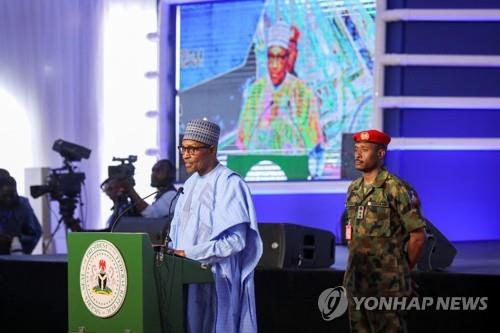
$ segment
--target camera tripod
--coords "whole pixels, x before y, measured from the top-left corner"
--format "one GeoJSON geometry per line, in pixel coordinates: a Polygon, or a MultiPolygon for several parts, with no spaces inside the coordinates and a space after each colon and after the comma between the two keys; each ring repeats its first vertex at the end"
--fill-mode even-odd
{"type": "Polygon", "coordinates": [[[59,203],[59,211],[60,217],[58,221],[55,229],[52,233],[47,243],[43,247],[43,252],[44,254],[52,242],[55,235],[64,221],[65,227],[73,232],[77,232],[84,231],[80,224],[80,219],[74,217],[74,213],[77,205],[78,199],[77,197],[64,197],[57,200],[59,203]]]}

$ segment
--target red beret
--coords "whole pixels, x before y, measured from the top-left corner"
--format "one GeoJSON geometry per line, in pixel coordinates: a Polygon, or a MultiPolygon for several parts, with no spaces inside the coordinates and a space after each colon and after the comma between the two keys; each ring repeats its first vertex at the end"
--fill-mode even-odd
{"type": "Polygon", "coordinates": [[[377,130],[366,130],[368,131],[363,131],[353,134],[353,138],[355,142],[361,142],[361,141],[374,143],[379,144],[381,144],[387,146],[391,140],[390,136],[384,133],[377,130]]]}

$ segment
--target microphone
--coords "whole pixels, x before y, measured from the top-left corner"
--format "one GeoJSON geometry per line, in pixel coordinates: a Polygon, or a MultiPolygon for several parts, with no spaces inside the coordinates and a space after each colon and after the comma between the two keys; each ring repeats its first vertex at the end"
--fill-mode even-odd
{"type": "Polygon", "coordinates": [[[110,232],[113,232],[118,222],[122,216],[136,206],[137,204],[145,199],[149,198],[149,197],[158,193],[160,191],[156,191],[146,196],[135,202],[135,203],[128,207],[119,214],[113,222],[110,229],[110,232]]]}
{"type": "Polygon", "coordinates": [[[166,247],[167,245],[170,241],[171,240],[169,236],[170,229],[171,223],[173,218],[171,209],[173,204],[180,195],[180,194],[184,194],[184,190],[183,187],[179,187],[177,191],[177,192],[173,198],[170,203],[168,214],[168,219],[169,219],[164,228],[162,233],[163,235],[162,240],[163,238],[163,243],[166,247]]]}

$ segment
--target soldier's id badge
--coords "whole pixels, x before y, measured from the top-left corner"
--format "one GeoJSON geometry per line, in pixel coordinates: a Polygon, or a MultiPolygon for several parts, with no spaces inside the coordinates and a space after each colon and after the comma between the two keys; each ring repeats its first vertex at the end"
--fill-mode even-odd
{"type": "Polygon", "coordinates": [[[345,236],[346,240],[351,240],[352,238],[352,227],[350,223],[348,223],[347,225],[346,223],[345,230],[345,236]]]}
{"type": "Polygon", "coordinates": [[[356,214],[356,218],[359,219],[363,219],[364,215],[364,208],[366,207],[362,206],[358,206],[357,212],[356,214]]]}

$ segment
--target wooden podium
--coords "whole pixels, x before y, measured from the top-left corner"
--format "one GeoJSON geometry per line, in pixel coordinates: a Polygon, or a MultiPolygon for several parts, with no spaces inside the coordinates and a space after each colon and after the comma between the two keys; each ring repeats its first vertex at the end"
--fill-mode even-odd
{"type": "Polygon", "coordinates": [[[171,255],[165,255],[162,251],[153,249],[147,234],[125,233],[82,233],[68,233],[68,318],[69,332],[100,333],[141,333],[184,332],[184,317],[183,286],[192,283],[213,283],[213,277],[210,267],[196,261],[171,255]]]}

